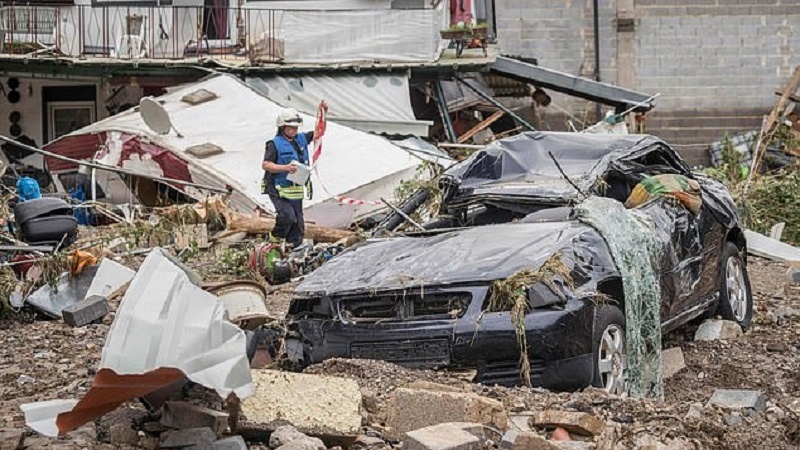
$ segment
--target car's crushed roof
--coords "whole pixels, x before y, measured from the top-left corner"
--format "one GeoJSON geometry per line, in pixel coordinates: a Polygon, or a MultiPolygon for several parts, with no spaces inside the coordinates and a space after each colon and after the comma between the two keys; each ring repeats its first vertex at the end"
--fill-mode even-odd
{"type": "Polygon", "coordinates": [[[625,158],[658,144],[666,145],[660,139],[647,135],[604,135],[554,132],[529,132],[495,142],[463,161],[449,168],[444,176],[458,186],[457,198],[480,196],[527,197],[552,198],[566,200],[577,196],[577,191],[562,175],[561,170],[584,192],[590,191],[599,177],[613,161],[619,164],[625,158]],[[554,160],[562,167],[560,171],[554,160]]]}

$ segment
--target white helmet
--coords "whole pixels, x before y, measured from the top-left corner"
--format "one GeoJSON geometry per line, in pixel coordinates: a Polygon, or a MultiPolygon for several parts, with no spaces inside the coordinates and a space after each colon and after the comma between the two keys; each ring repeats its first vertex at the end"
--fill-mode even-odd
{"type": "Polygon", "coordinates": [[[293,109],[285,109],[279,113],[276,119],[276,126],[279,127],[286,126],[299,127],[302,123],[302,119],[298,112],[293,109]]]}

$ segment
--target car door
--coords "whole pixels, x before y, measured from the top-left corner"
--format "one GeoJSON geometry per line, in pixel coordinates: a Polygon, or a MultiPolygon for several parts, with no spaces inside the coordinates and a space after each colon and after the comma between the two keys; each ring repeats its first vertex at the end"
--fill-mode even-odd
{"type": "MultiPolygon", "coordinates": [[[[668,320],[676,317],[699,302],[706,290],[702,278],[707,266],[707,254],[703,251],[708,241],[701,232],[701,224],[707,221],[708,210],[702,207],[696,215],[680,203],[671,199],[661,199],[642,206],[641,211],[650,217],[665,245],[665,251],[662,261],[662,320],[668,320]]],[[[634,155],[628,160],[620,162],[620,166],[625,167],[629,173],[636,174],[641,178],[658,175],[674,175],[691,176],[690,171],[670,148],[663,145],[658,145],[634,155]]]]}

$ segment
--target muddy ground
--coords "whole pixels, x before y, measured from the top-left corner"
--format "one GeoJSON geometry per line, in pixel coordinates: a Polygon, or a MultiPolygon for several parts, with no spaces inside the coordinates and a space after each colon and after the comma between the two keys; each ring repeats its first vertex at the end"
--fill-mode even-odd
{"type": "MultiPolygon", "coordinates": [[[[800,449],[800,315],[785,314],[787,308],[800,309],[800,286],[787,286],[786,265],[752,258],[749,267],[756,303],[754,323],[743,338],[726,342],[693,342],[693,336],[698,324],[690,324],[665,337],[665,347],[681,346],[688,367],[666,382],[664,402],[607,396],[593,389],[578,393],[552,393],[539,389],[489,387],[469,383],[463,373],[406,370],[384,362],[334,360],[309,368],[308,372],[355,378],[379,408],[366,417],[364,424],[379,430],[386,418],[385,402],[392,390],[418,380],[426,380],[455,386],[501,400],[510,412],[562,409],[592,412],[620,431],[619,449],[634,448],[650,434],[665,444],[675,441],[675,448],[716,449],[800,449]],[[750,417],[737,415],[704,406],[716,388],[760,390],[766,394],[769,409],[750,417]],[[677,441],[689,446],[678,447],[677,441]]],[[[60,322],[37,319],[31,322],[7,321],[0,323],[0,431],[25,427],[19,404],[34,401],[80,397],[87,391],[99,362],[103,343],[113,317],[111,312],[102,323],[74,329],[60,322]]],[[[25,441],[30,449],[120,449],[108,443],[103,423],[98,421],[57,440],[41,437],[31,431],[25,441]]],[[[291,290],[284,286],[270,294],[270,305],[276,313],[284,313],[291,290]]],[[[142,260],[139,256],[125,261],[132,267],[142,260]]],[[[131,402],[126,408],[141,409],[137,402],[131,402]]],[[[252,448],[264,448],[262,444],[252,443],[252,448]]]]}

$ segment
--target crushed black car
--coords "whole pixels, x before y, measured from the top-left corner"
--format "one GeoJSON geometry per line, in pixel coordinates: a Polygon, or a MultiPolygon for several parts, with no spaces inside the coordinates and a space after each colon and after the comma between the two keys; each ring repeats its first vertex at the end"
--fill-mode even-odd
{"type": "Polygon", "coordinates": [[[299,363],[312,364],[333,357],[381,359],[412,367],[448,367],[477,369],[476,382],[509,385],[521,383],[523,366],[533,385],[556,390],[575,390],[592,384],[618,394],[625,390],[625,327],[627,302],[622,273],[603,234],[576,217],[576,208],[589,198],[603,197],[626,205],[651,222],[662,248],[658,268],[660,328],[664,333],[698,317],[718,314],[746,328],[751,322],[753,306],[746,266],[746,244],[734,202],[725,187],[713,179],[694,174],[669,145],[653,136],[533,132],[498,141],[446,170],[440,178],[442,197],[438,215],[421,225],[423,229],[393,232],[425,195],[417,196],[382,223],[382,237],[371,239],[341,254],[304,279],[297,289],[289,310],[290,324],[286,347],[289,358],[299,363]],[[510,308],[491,308],[489,302],[497,282],[525,270],[536,270],[557,256],[569,274],[527,286],[524,313],[527,365],[520,366],[521,348],[510,308]],[[633,203],[637,190],[659,178],[679,180],[696,202],[681,202],[682,196],[655,195],[633,203]]]}

